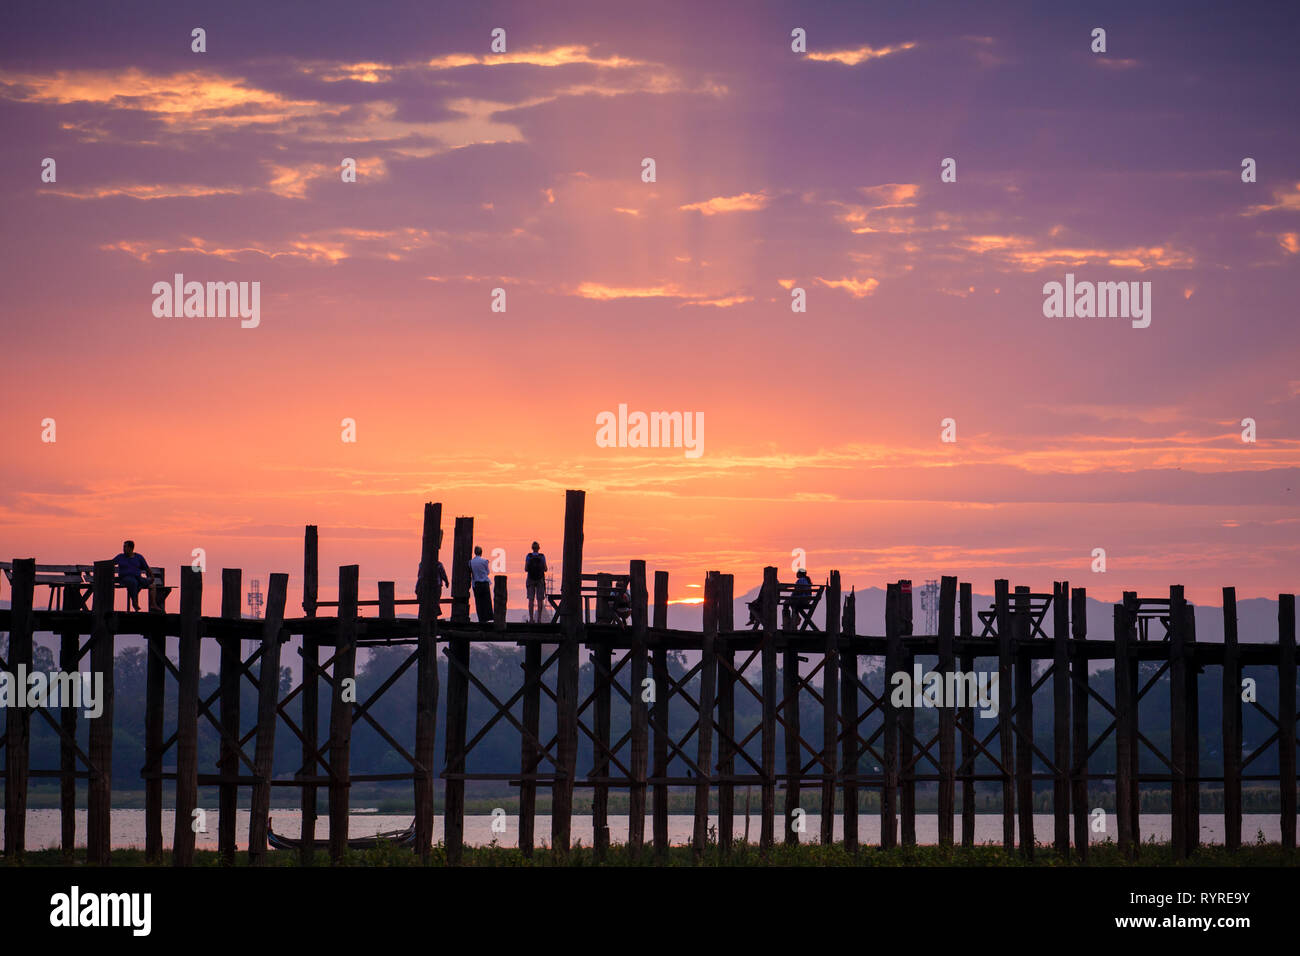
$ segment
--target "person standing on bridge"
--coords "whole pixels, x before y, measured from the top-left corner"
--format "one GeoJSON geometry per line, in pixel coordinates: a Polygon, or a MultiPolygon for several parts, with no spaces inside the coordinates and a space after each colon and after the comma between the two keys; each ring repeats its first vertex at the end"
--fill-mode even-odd
{"type": "Polygon", "coordinates": [[[114,558],[119,584],[127,589],[128,608],[139,612],[138,595],[141,587],[148,587],[152,580],[152,572],[143,556],[134,551],[134,541],[127,540],[123,542],[123,552],[114,558]]]}
{"type": "Polygon", "coordinates": [[[488,560],[482,557],[483,550],[481,546],[474,546],[474,557],[469,561],[472,578],[472,588],[474,596],[477,616],[480,623],[490,622],[493,618],[492,609],[492,592],[490,580],[490,566],[488,560]]]}
{"type": "Polygon", "coordinates": [[[533,541],[531,547],[531,553],[526,556],[524,564],[528,602],[528,620],[535,623],[542,621],[546,603],[545,575],[548,569],[545,555],[539,551],[539,542],[533,541]],[[536,610],[534,613],[534,599],[536,603],[536,610]]]}

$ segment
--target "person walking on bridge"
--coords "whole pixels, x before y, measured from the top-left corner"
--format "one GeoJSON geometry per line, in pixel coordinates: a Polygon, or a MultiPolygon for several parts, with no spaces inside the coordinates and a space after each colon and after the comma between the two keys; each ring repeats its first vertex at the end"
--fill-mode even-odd
{"type": "Polygon", "coordinates": [[[490,580],[490,566],[488,560],[482,557],[483,550],[481,546],[474,546],[474,557],[469,561],[472,578],[472,587],[478,619],[480,623],[490,622],[493,618],[492,607],[492,592],[490,580]]]}

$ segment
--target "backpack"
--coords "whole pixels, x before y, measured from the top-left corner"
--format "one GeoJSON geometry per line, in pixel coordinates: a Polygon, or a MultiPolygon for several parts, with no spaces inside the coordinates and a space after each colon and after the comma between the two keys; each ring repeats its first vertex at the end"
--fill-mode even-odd
{"type": "Polygon", "coordinates": [[[529,553],[525,559],[525,570],[527,577],[535,580],[543,578],[544,557],[539,553],[529,553]]]}

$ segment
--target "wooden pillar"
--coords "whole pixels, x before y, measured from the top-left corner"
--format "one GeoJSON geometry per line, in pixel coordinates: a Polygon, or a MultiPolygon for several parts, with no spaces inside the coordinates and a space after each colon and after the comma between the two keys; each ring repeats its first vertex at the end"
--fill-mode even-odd
{"type": "MultiPolygon", "coordinates": [[[[589,650],[593,664],[593,718],[595,743],[593,747],[593,775],[598,778],[608,778],[610,774],[611,716],[612,684],[608,676],[611,672],[613,655],[609,639],[602,634],[593,650],[589,650]]],[[[608,820],[609,784],[598,780],[593,783],[592,806],[593,856],[599,863],[606,858],[610,840],[608,820]]],[[[597,576],[596,622],[608,625],[614,623],[613,604],[613,575],[601,571],[597,576]]]]}
{"type": "Polygon", "coordinates": [[[395,581],[381,581],[377,583],[378,604],[378,619],[388,620],[395,619],[396,615],[395,603],[396,599],[395,590],[395,581]]]}
{"type": "Polygon", "coordinates": [[[424,504],[421,546],[421,562],[425,570],[418,599],[417,675],[415,756],[418,764],[414,785],[416,840],[416,851],[425,863],[430,858],[434,821],[434,791],[436,717],[439,691],[437,664],[437,626],[442,584],[437,572],[441,539],[441,502],[424,504]]]}
{"type": "Polygon", "coordinates": [[[799,654],[794,644],[799,619],[795,613],[789,612],[783,617],[783,627],[785,646],[782,656],[782,700],[785,790],[783,805],[784,822],[784,842],[788,845],[799,844],[799,834],[794,828],[795,819],[792,812],[800,806],[801,790],[801,770],[799,692],[798,680],[800,668],[799,654]]]}
{"type": "Polygon", "coordinates": [[[1136,592],[1124,592],[1123,596],[1126,609],[1126,621],[1128,628],[1128,646],[1130,650],[1127,656],[1128,680],[1132,702],[1132,712],[1127,725],[1128,738],[1129,770],[1128,779],[1130,794],[1128,802],[1130,818],[1130,829],[1133,839],[1132,848],[1135,856],[1140,855],[1141,849],[1139,761],[1139,703],[1137,696],[1140,689],[1139,676],[1139,662],[1132,650],[1138,642],[1138,601],[1136,592]]]}
{"type": "Polygon", "coordinates": [[[1185,611],[1185,658],[1187,665],[1187,678],[1185,704],[1186,710],[1186,784],[1187,844],[1189,851],[1194,851],[1199,845],[1200,828],[1199,677],[1200,669],[1197,656],[1195,610],[1189,603],[1185,611]]]}
{"type": "MultiPolygon", "coordinates": [[[[316,637],[303,634],[301,653],[303,661],[301,729],[303,761],[301,775],[314,779],[320,766],[317,758],[319,711],[319,643],[316,637]]],[[[316,526],[308,525],[305,529],[303,607],[305,618],[312,619],[316,618],[318,595],[318,535],[316,526]]],[[[315,855],[315,826],[317,818],[317,786],[313,783],[303,785],[301,792],[300,851],[300,865],[312,865],[315,855]]]]}
{"type": "Polygon", "coordinates": [[[1170,738],[1171,786],[1171,841],[1175,859],[1182,859],[1188,856],[1187,831],[1187,793],[1186,782],[1187,762],[1186,705],[1187,681],[1185,600],[1182,586],[1170,586],[1169,635],[1170,738]]]}
{"type": "Polygon", "coordinates": [[[886,638],[884,680],[882,692],[883,730],[883,780],[880,803],[881,825],[881,848],[887,850],[897,847],[897,806],[899,775],[898,764],[899,755],[898,740],[898,708],[894,706],[891,690],[893,677],[900,669],[902,658],[900,634],[900,586],[895,583],[886,586],[885,634],[886,638]]]}
{"type": "Polygon", "coordinates": [[[112,560],[94,562],[92,643],[90,654],[90,671],[103,680],[101,715],[89,724],[88,756],[93,769],[88,785],[87,863],[106,866],[110,863],[111,841],[111,780],[114,696],[114,633],[111,628],[114,608],[116,570],[112,560]]]}
{"type": "MultiPolygon", "coordinates": [[[[74,743],[77,725],[77,708],[66,700],[60,711],[60,725],[64,735],[60,741],[60,782],[61,846],[65,859],[71,860],[76,846],[76,777],[77,761],[74,743]]],[[[74,626],[60,634],[60,668],[63,672],[71,674],[80,672],[80,634],[74,626]]],[[[62,607],[67,610],[80,609],[80,590],[76,584],[67,584],[64,589],[62,607]]],[[[146,782],[146,804],[151,793],[150,782],[146,782]]],[[[150,834],[148,814],[146,814],[146,842],[150,834]]],[[[161,810],[161,780],[157,784],[159,795],[158,805],[161,810]]],[[[161,843],[160,837],[157,847],[160,853],[161,843]]],[[[146,853],[147,859],[157,862],[146,853]]],[[[148,728],[148,711],[145,722],[148,728]]]]}
{"type": "MultiPolygon", "coordinates": [[[[945,701],[938,713],[940,778],[938,788],[938,838],[940,846],[951,847],[954,841],[955,767],[955,740],[956,710],[945,701]]],[[[951,686],[950,677],[955,668],[954,645],[957,581],[956,577],[942,576],[940,585],[938,631],[938,670],[944,682],[944,688],[951,686]]]]}
{"type": "Polygon", "coordinates": [[[179,641],[176,764],[176,805],[173,842],[173,865],[188,866],[193,864],[195,845],[193,815],[197,805],[197,732],[198,718],[203,574],[191,567],[181,566],[181,616],[179,641]]]}
{"type": "MultiPolygon", "coordinates": [[[[24,857],[29,770],[30,708],[15,703],[6,709],[4,849],[6,862],[12,864],[24,857]]],[[[25,698],[26,687],[17,686],[33,668],[33,600],[35,581],[35,559],[14,559],[12,573],[11,618],[8,653],[8,664],[19,699],[25,698]],[[18,675],[21,668],[24,678],[18,675]]]]}
{"type": "Polygon", "coordinates": [[[1054,838],[1055,849],[1062,859],[1068,859],[1070,844],[1069,789],[1070,739],[1071,728],[1069,717],[1070,692],[1069,653],[1069,582],[1055,582],[1052,604],[1054,618],[1053,629],[1053,728],[1055,776],[1053,790],[1054,838]]]}
{"type": "Polygon", "coordinates": [[[505,633],[507,629],[508,591],[508,579],[506,574],[494,575],[493,612],[493,630],[499,633],[505,633]]]}
{"type": "Polygon", "coordinates": [[[267,848],[275,733],[279,698],[281,643],[281,632],[287,595],[288,575],[283,573],[271,573],[267,592],[261,639],[262,652],[258,684],[257,730],[254,757],[254,771],[257,781],[252,787],[248,850],[250,863],[256,865],[264,861],[267,848]]]}
{"type": "Polygon", "coordinates": [[[733,842],[734,818],[734,783],[727,779],[735,774],[735,749],[732,742],[735,738],[735,690],[736,680],[732,669],[735,665],[735,653],[730,642],[734,629],[734,576],[730,574],[719,574],[717,588],[718,635],[715,644],[715,652],[720,663],[717,669],[717,708],[720,733],[719,745],[718,820],[717,830],[719,851],[724,858],[730,853],[733,842]]]}
{"type": "Polygon", "coordinates": [[[837,746],[839,707],[839,649],[841,602],[841,577],[838,570],[831,570],[826,595],[825,645],[825,661],[823,667],[823,738],[822,755],[824,775],[821,790],[820,841],[824,846],[833,843],[837,768],[838,764],[837,746]]]}
{"type": "MultiPolygon", "coordinates": [[[[963,730],[961,734],[961,756],[960,773],[962,777],[961,842],[963,847],[974,847],[974,832],[976,801],[976,785],[971,776],[974,772],[974,762],[977,751],[972,738],[975,732],[975,712],[974,701],[959,710],[958,721],[963,730]]],[[[960,586],[960,635],[964,642],[973,640],[973,601],[972,588],[970,582],[962,582],[960,586]]],[[[974,673],[975,654],[965,642],[959,656],[962,673],[968,675],[974,673]]]]}
{"type": "Polygon", "coordinates": [[[773,848],[774,840],[776,774],[775,769],[776,707],[776,656],[775,647],[777,628],[778,580],[776,567],[764,567],[764,582],[762,592],[762,612],[763,634],[760,654],[762,679],[761,750],[760,765],[762,769],[760,851],[766,854],[773,848]]]}
{"type": "Polygon", "coordinates": [[[1114,665],[1116,725],[1114,733],[1116,746],[1115,797],[1119,848],[1124,855],[1134,854],[1132,824],[1132,777],[1131,740],[1128,728],[1132,718],[1134,689],[1130,685],[1129,654],[1129,623],[1128,608],[1123,604],[1115,604],[1114,609],[1114,665]]]}
{"type": "Polygon", "coordinates": [[[856,853],[859,846],[858,807],[858,784],[855,778],[858,773],[858,739],[857,735],[858,701],[858,657],[852,646],[856,631],[856,594],[852,591],[845,599],[842,620],[842,633],[846,640],[844,649],[840,654],[840,712],[843,718],[840,768],[843,779],[843,843],[847,852],[856,853]]]}
{"type": "MultiPolygon", "coordinates": [[[[915,750],[915,707],[906,707],[898,714],[899,737],[899,753],[901,840],[903,846],[916,846],[915,816],[916,802],[916,767],[913,761],[915,750]]],[[[899,581],[900,635],[907,637],[913,636],[913,603],[911,581],[904,579],[899,581]]],[[[901,651],[900,668],[910,674],[914,674],[915,654],[900,642],[901,651]]]]}
{"type": "Polygon", "coordinates": [[[581,585],[584,534],[585,492],[569,489],[566,493],[565,523],[561,597],[561,615],[562,635],[557,664],[556,692],[557,722],[557,752],[560,777],[553,786],[552,848],[563,856],[570,850],[572,806],[577,769],[579,650],[584,638],[584,627],[581,585]]]}
{"type": "Polygon", "coordinates": [[[1034,814],[1034,795],[1032,775],[1034,728],[1032,700],[1032,659],[1029,654],[1031,637],[1030,604],[1030,588],[1022,586],[1015,589],[1014,637],[1015,642],[1016,670],[1015,706],[1017,710],[1016,768],[1020,847],[1021,854],[1032,861],[1035,851],[1034,814]]]}
{"type": "Polygon", "coordinates": [[[1279,780],[1281,799],[1281,841],[1284,851],[1294,851],[1296,846],[1297,799],[1296,776],[1296,622],[1294,594],[1279,594],[1279,780]]]}
{"type": "MultiPolygon", "coordinates": [[[[446,767],[445,782],[444,839],[448,864],[456,865],[462,861],[464,843],[465,771],[465,750],[468,716],[469,681],[466,672],[470,665],[471,642],[461,631],[450,637],[446,651],[448,658],[445,757],[446,767]]],[[[473,517],[460,516],[455,519],[451,581],[452,599],[451,623],[465,624],[470,620],[469,599],[471,584],[470,562],[473,551],[473,517]]],[[[436,563],[431,570],[436,579],[436,563]]],[[[426,578],[430,573],[430,568],[426,567],[426,578]]]]}
{"type": "MultiPolygon", "coordinates": [[[[654,762],[652,775],[661,781],[667,776],[669,763],[669,679],[666,654],[662,634],[656,634],[652,665],[654,693],[654,762]]],[[[668,809],[669,789],[666,783],[656,781],[654,785],[653,838],[657,857],[661,860],[668,858],[668,809]]],[[[668,585],[668,571],[656,571],[654,581],[654,609],[653,626],[657,632],[667,628],[668,585]]]]}
{"type": "Polygon", "coordinates": [[[1071,595],[1071,634],[1074,644],[1071,666],[1072,702],[1071,710],[1073,767],[1071,800],[1076,853],[1081,861],[1086,861],[1089,843],[1089,819],[1088,792],[1089,778],[1087,756],[1089,748],[1088,714],[1089,706],[1089,660],[1086,652],[1087,622],[1086,588],[1074,588],[1071,595]]]}
{"type": "Polygon", "coordinates": [[[1011,718],[1014,674],[1012,627],[1009,599],[1009,585],[1005,579],[996,579],[995,584],[995,610],[997,626],[999,706],[997,718],[999,730],[999,761],[1001,768],[1003,839],[1004,848],[1009,851],[1015,847],[1014,764],[1014,741],[1011,718]]]}
{"type": "MultiPolygon", "coordinates": [[[[218,849],[222,864],[233,865],[235,860],[235,832],[238,801],[238,784],[232,779],[238,776],[240,767],[236,742],[240,739],[240,693],[242,650],[240,637],[227,636],[220,638],[219,711],[223,734],[219,744],[218,774],[225,779],[218,785],[218,849]]],[[[223,619],[237,620],[241,618],[241,599],[242,571],[238,569],[223,569],[221,615],[223,619]]]]}
{"type": "Polygon", "coordinates": [[[631,714],[631,768],[633,780],[629,794],[629,829],[628,844],[631,857],[638,860],[644,843],[646,803],[646,774],[648,759],[648,718],[646,702],[643,697],[647,668],[648,601],[645,560],[636,559],[630,562],[630,583],[632,640],[630,668],[631,714]]]}
{"type": "Polygon", "coordinates": [[[701,678],[698,699],[697,754],[696,763],[700,771],[696,778],[692,849],[694,858],[697,862],[702,859],[707,837],[712,771],[713,716],[717,679],[717,661],[715,650],[719,626],[718,603],[718,572],[711,571],[706,575],[701,643],[701,678]]]}
{"type": "Polygon", "coordinates": [[[333,657],[330,715],[329,851],[332,864],[343,863],[347,850],[351,778],[350,769],[350,751],[354,702],[344,699],[346,682],[351,682],[354,690],[347,695],[355,701],[355,663],[358,607],[359,569],[357,565],[340,566],[336,648],[333,657]]]}
{"type": "Polygon", "coordinates": [[[1223,594],[1224,657],[1222,672],[1222,740],[1224,791],[1225,847],[1230,851],[1238,850],[1241,844],[1242,806],[1241,774],[1242,770],[1241,669],[1238,644],[1238,623],[1236,607],[1235,587],[1224,587],[1223,594]]]}
{"type": "MultiPolygon", "coordinates": [[[[520,825],[519,845],[522,855],[527,858],[532,858],[535,842],[536,780],[529,778],[537,773],[540,763],[540,752],[536,744],[524,735],[521,740],[521,772],[523,776],[520,787],[520,825]]],[[[524,677],[526,685],[522,700],[522,726],[536,739],[540,731],[540,687],[536,682],[540,679],[541,661],[541,645],[535,641],[528,641],[524,647],[524,677]]]]}

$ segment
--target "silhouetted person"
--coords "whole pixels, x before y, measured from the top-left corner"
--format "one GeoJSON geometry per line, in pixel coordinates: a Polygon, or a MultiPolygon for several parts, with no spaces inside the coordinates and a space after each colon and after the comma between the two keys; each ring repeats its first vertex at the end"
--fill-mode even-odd
{"type": "Polygon", "coordinates": [[[533,541],[531,547],[531,553],[526,556],[524,564],[528,602],[528,619],[532,622],[541,622],[546,606],[545,576],[548,568],[545,556],[539,549],[539,542],[533,541]],[[534,614],[534,599],[536,603],[536,611],[534,614]]]}
{"type": "Polygon", "coordinates": [[[805,611],[812,603],[812,585],[805,569],[799,568],[797,572],[796,582],[788,601],[787,620],[792,620],[797,630],[800,621],[799,612],[805,611]]]}
{"type": "Polygon", "coordinates": [[[126,588],[129,608],[139,612],[138,594],[142,586],[148,588],[152,580],[152,572],[142,555],[135,552],[133,540],[125,540],[123,544],[123,552],[114,558],[119,583],[126,588]]]}
{"type": "Polygon", "coordinates": [[[492,591],[490,581],[490,568],[489,563],[482,555],[482,546],[474,546],[474,557],[469,561],[472,578],[472,588],[475,601],[476,612],[480,623],[489,622],[493,619],[492,610],[492,591]]]}

